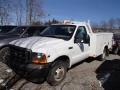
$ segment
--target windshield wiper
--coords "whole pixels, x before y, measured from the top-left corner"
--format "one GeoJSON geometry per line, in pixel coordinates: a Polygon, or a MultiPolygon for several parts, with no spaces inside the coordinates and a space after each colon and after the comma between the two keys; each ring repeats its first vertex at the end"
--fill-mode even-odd
{"type": "Polygon", "coordinates": [[[49,37],[58,38],[60,38],[54,35],[44,35],[44,37],[49,37]]]}

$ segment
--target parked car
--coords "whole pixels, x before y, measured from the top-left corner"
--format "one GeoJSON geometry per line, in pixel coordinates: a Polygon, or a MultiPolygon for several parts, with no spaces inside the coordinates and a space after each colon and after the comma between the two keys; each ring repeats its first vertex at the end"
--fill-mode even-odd
{"type": "Polygon", "coordinates": [[[113,45],[112,52],[115,54],[119,54],[120,56],[120,33],[114,33],[113,36],[113,45]]]}
{"type": "Polygon", "coordinates": [[[8,43],[14,40],[27,37],[34,36],[39,36],[39,34],[47,27],[45,26],[20,26],[18,27],[17,27],[10,31],[5,34],[0,35],[0,61],[5,61],[3,55],[4,57],[4,52],[6,52],[6,48],[4,48],[4,45],[10,44],[8,43]]]}
{"type": "Polygon", "coordinates": [[[89,57],[96,57],[101,56],[101,59],[105,60],[105,59],[108,54],[109,49],[112,48],[112,41],[113,33],[93,33],[90,24],[86,22],[66,22],[63,24],[58,24],[52,25],[47,28],[42,32],[41,32],[40,36],[36,36],[25,38],[15,40],[11,42],[6,47],[9,49],[5,52],[9,51],[6,55],[7,65],[12,68],[15,72],[21,76],[25,77],[29,80],[33,82],[41,82],[45,78],[50,85],[57,85],[63,81],[66,75],[67,70],[73,65],[89,57]]]}
{"type": "Polygon", "coordinates": [[[8,32],[17,27],[17,26],[8,25],[6,26],[0,26],[0,34],[4,34],[8,32]]]}

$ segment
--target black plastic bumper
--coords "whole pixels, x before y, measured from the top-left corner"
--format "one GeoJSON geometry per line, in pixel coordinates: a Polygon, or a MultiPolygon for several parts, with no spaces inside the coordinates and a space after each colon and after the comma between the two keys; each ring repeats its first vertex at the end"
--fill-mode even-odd
{"type": "Polygon", "coordinates": [[[32,50],[26,49],[28,48],[23,48],[18,46],[10,45],[7,46],[10,48],[10,53],[8,54],[10,54],[8,58],[10,59],[6,61],[8,62],[6,62],[9,67],[11,68],[18,74],[22,77],[24,77],[28,79],[33,81],[34,82],[40,81],[40,79],[42,79],[46,77],[49,71],[49,68],[51,63],[43,64],[33,64],[32,61],[32,50]]]}
{"type": "Polygon", "coordinates": [[[18,64],[13,64],[12,67],[13,70],[22,77],[23,77],[29,80],[30,81],[37,83],[42,82],[44,79],[45,81],[46,76],[47,77],[49,70],[50,66],[49,62],[48,64],[23,64],[25,65],[21,64],[17,65],[18,64]]]}

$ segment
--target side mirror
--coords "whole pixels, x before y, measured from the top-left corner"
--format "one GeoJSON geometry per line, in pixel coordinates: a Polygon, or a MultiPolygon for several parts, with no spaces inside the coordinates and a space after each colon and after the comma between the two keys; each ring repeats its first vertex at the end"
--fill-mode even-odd
{"type": "Polygon", "coordinates": [[[85,43],[90,43],[90,36],[88,35],[86,36],[86,40],[87,42],[85,43]]]}
{"type": "Polygon", "coordinates": [[[85,38],[79,37],[75,37],[74,43],[84,43],[89,44],[90,42],[90,38],[88,34],[85,38]]]}
{"type": "Polygon", "coordinates": [[[85,41],[84,39],[84,43],[89,44],[90,42],[90,37],[91,36],[87,35],[85,41]]]}
{"type": "Polygon", "coordinates": [[[83,43],[85,41],[83,40],[79,37],[75,37],[74,43],[83,43]]]}

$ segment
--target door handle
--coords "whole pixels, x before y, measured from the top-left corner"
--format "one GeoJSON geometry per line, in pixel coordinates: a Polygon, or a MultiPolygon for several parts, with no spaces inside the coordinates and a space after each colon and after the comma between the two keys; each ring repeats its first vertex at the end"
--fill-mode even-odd
{"type": "Polygon", "coordinates": [[[73,47],[69,47],[68,49],[73,49],[73,47]]]}

